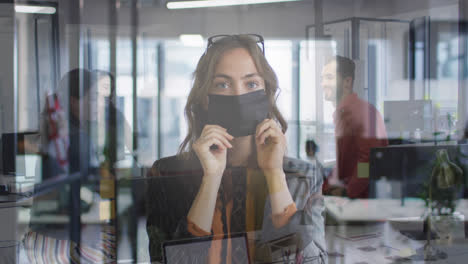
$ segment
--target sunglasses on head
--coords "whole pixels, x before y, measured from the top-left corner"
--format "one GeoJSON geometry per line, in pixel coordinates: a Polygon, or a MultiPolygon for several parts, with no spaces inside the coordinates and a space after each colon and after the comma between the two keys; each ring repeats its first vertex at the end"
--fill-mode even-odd
{"type": "Polygon", "coordinates": [[[221,34],[223,35],[218,35],[212,36],[208,38],[208,43],[206,49],[207,50],[214,44],[225,38],[238,39],[241,37],[246,36],[254,40],[257,44],[260,43],[259,47],[261,48],[263,54],[265,53],[264,48],[264,40],[262,36],[257,34],[247,34],[233,35],[229,35],[221,34]]]}

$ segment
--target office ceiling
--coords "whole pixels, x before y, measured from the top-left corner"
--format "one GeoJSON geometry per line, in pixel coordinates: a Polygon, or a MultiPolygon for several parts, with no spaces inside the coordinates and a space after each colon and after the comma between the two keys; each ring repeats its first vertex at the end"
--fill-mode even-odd
{"type": "MultiPolygon", "coordinates": [[[[213,8],[207,8],[184,10],[169,10],[165,7],[167,0],[137,0],[138,7],[137,11],[139,32],[149,36],[166,37],[177,37],[181,34],[202,34],[203,36],[224,33],[235,33],[258,32],[268,37],[289,39],[304,38],[306,26],[315,24],[315,9],[314,0],[306,0],[294,2],[213,8]]],[[[410,20],[422,16],[429,16],[436,19],[458,19],[458,0],[336,0],[323,0],[323,18],[324,22],[353,17],[394,18],[410,20]]],[[[110,0],[51,0],[50,2],[58,2],[60,17],[63,24],[75,24],[67,20],[76,9],[69,7],[72,2],[76,6],[78,1],[83,1],[80,23],[85,25],[97,34],[101,30],[104,34],[111,27],[118,26],[120,33],[128,35],[131,24],[131,4],[133,0],[118,0],[117,17],[117,25],[110,25],[109,12],[110,0]]]]}

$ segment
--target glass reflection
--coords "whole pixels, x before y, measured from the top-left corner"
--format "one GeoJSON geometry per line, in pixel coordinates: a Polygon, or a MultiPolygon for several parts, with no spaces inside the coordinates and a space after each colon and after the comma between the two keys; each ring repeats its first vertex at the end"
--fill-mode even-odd
{"type": "MultiPolygon", "coordinates": [[[[466,77],[468,72],[466,1],[318,1],[314,0],[168,11],[164,1],[145,0],[95,1],[65,1],[3,1],[0,5],[0,149],[0,263],[100,263],[107,262],[144,263],[163,258],[160,243],[169,255],[220,246],[220,258],[225,260],[228,253],[254,251],[248,256],[257,260],[277,259],[281,263],[292,258],[298,244],[305,254],[325,256],[312,260],[333,263],[465,262],[466,238],[468,150],[466,77]],[[184,114],[200,56],[204,53],[209,35],[253,32],[264,36],[265,57],[277,77],[278,88],[274,102],[287,123],[285,157],[282,162],[287,185],[297,210],[284,227],[277,230],[268,214],[276,208],[271,199],[269,184],[262,170],[249,163],[229,164],[234,160],[255,161],[253,151],[227,151],[227,165],[219,187],[220,201],[214,200],[213,216],[221,217],[222,235],[196,237],[185,228],[187,217],[199,190],[203,169],[196,154],[184,161],[175,158],[186,135],[202,135],[190,132],[184,114]],[[348,57],[355,65],[354,93],[379,113],[379,120],[363,116],[356,123],[336,118],[342,109],[340,103],[333,104],[321,83],[323,69],[334,56],[348,57]],[[384,124],[388,145],[375,145],[358,139],[343,150],[341,133],[350,136],[365,119],[373,126],[384,124]],[[321,181],[334,175],[343,182],[356,175],[361,189],[369,194],[319,195],[321,181]],[[192,244],[179,240],[187,234],[192,244]],[[313,247],[306,247],[307,241],[317,241],[313,247]],[[28,14],[19,5],[30,5],[28,14]],[[354,160],[343,168],[343,160],[354,160]],[[197,41],[187,41],[187,34],[197,41]],[[148,188],[159,191],[147,194],[148,188]]],[[[251,89],[232,93],[229,78],[210,76],[221,90],[206,92],[206,107],[217,109],[202,117],[230,129],[223,121],[253,110],[242,106],[236,115],[236,104],[222,96],[239,97],[239,102],[254,101],[259,113],[264,105],[264,95],[254,88],[268,83],[267,78],[254,76],[244,82],[251,89]]]]}

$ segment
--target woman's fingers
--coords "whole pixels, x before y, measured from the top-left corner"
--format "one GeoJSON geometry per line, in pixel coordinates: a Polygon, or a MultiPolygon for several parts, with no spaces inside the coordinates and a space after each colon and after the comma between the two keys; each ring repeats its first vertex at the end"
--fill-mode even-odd
{"type": "Polygon", "coordinates": [[[216,137],[212,137],[207,139],[201,144],[201,147],[204,149],[209,149],[212,145],[216,145],[221,150],[227,149],[228,148],[223,141],[216,137]]]}
{"type": "Polygon", "coordinates": [[[233,138],[225,129],[217,125],[209,125],[205,126],[200,137],[196,142],[199,147],[207,149],[213,145],[215,145],[222,149],[232,148],[232,144],[228,141],[233,139],[233,138]]]}
{"type": "Polygon", "coordinates": [[[227,152],[226,149],[233,147],[229,141],[231,137],[226,131],[227,130],[219,126],[211,125],[203,127],[202,133],[199,138],[195,141],[193,145],[193,149],[196,153],[202,165],[205,175],[213,175],[216,177],[222,177],[223,171],[225,169],[227,152]],[[212,148],[212,146],[216,146],[216,148],[212,148]]]}
{"type": "Polygon", "coordinates": [[[227,147],[232,147],[231,143],[229,141],[228,137],[224,134],[220,133],[217,131],[212,131],[207,133],[202,137],[205,138],[216,137],[223,141],[227,147]]]}
{"type": "Polygon", "coordinates": [[[256,132],[256,139],[257,143],[262,144],[264,144],[266,139],[269,138],[273,139],[273,142],[277,143],[280,139],[280,138],[284,136],[281,130],[273,119],[266,119],[260,123],[257,127],[256,132]]]}
{"type": "Polygon", "coordinates": [[[276,122],[272,119],[266,119],[261,122],[261,123],[257,125],[256,133],[256,137],[260,136],[260,134],[267,130],[271,128],[276,130],[282,133],[281,129],[279,127],[276,122]]]}
{"type": "Polygon", "coordinates": [[[205,153],[210,151],[210,147],[213,145],[219,146],[218,147],[218,149],[223,150],[227,148],[223,142],[220,139],[216,137],[213,137],[209,138],[200,138],[194,143],[193,148],[198,154],[200,154],[205,153]]]}
{"type": "Polygon", "coordinates": [[[209,134],[207,133],[211,133],[215,132],[225,136],[228,140],[232,140],[234,137],[227,132],[227,129],[217,125],[206,125],[203,130],[200,137],[204,137],[202,136],[209,134]]]}
{"type": "MultiPolygon", "coordinates": [[[[206,144],[209,144],[211,141],[211,139],[215,139],[220,143],[214,145],[217,145],[218,147],[227,148],[232,148],[232,146],[230,142],[228,141],[224,135],[221,135],[214,132],[214,133],[207,134],[205,137],[203,137],[202,141],[206,142],[206,144]]],[[[214,144],[210,144],[212,145],[207,145],[207,147],[209,147],[214,144]]]]}
{"type": "Polygon", "coordinates": [[[264,144],[267,138],[269,139],[269,142],[276,143],[278,143],[280,135],[273,129],[268,129],[262,133],[258,138],[257,140],[258,144],[264,144]]]}

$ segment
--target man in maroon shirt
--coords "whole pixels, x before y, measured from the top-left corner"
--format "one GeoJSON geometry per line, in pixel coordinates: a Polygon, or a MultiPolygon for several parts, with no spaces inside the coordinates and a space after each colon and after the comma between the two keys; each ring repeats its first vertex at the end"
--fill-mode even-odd
{"type": "Polygon", "coordinates": [[[321,85],[323,89],[325,100],[331,101],[336,108],[334,115],[336,146],[336,166],[326,180],[323,189],[324,194],[333,195],[347,196],[351,198],[368,198],[369,153],[371,148],[377,147],[388,146],[388,141],[384,123],[382,117],[376,108],[367,102],[359,98],[353,91],[355,65],[352,60],[341,56],[336,56],[326,64],[322,71],[322,81],[321,85]]]}

